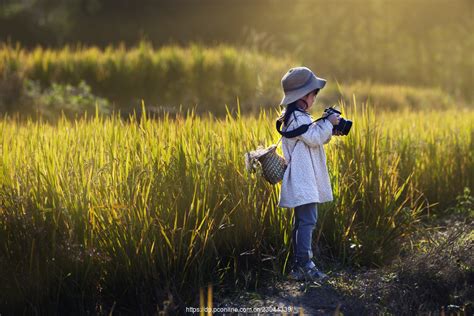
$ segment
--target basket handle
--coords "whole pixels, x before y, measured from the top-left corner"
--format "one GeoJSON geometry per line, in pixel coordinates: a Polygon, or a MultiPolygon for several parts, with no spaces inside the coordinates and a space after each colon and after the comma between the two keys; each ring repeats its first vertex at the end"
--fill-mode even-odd
{"type": "MultiPolygon", "coordinates": [[[[288,166],[290,162],[294,151],[296,147],[296,145],[299,140],[298,138],[295,143],[295,145],[291,153],[290,158],[287,163],[288,166]]],[[[278,141],[275,147],[275,151],[276,149],[277,148],[279,144],[282,140],[284,136],[282,136],[278,141]]]]}

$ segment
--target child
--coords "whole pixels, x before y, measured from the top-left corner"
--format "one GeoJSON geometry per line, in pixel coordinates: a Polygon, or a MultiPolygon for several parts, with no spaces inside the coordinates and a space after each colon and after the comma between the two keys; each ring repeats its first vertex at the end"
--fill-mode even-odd
{"type": "MultiPolygon", "coordinates": [[[[278,207],[294,208],[294,217],[292,239],[294,255],[293,260],[293,268],[289,276],[294,279],[301,280],[308,278],[314,280],[328,277],[318,269],[312,260],[313,255],[312,248],[312,233],[317,221],[317,204],[333,200],[332,191],[326,163],[326,158],[323,145],[329,142],[332,136],[333,126],[338,124],[340,119],[339,114],[332,114],[324,119],[312,124],[306,132],[293,138],[282,137],[282,148],[285,159],[289,162],[282,181],[278,207]]],[[[289,70],[282,78],[281,83],[285,95],[280,104],[286,106],[280,118],[283,122],[282,130],[288,132],[303,124],[310,124],[313,120],[308,111],[311,107],[318,92],[325,86],[326,80],[315,76],[313,72],[307,67],[297,67],[289,70]]]]}

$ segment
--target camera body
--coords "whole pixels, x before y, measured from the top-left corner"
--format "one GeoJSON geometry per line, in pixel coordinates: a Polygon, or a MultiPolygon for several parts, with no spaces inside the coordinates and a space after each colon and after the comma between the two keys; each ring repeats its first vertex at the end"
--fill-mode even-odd
{"type": "MultiPolygon", "coordinates": [[[[352,126],[352,122],[351,120],[347,120],[341,117],[340,116],[340,120],[338,124],[333,126],[333,132],[331,133],[335,134],[337,130],[338,131],[343,135],[347,135],[349,132],[352,126]]],[[[331,107],[324,109],[324,113],[327,113],[326,117],[327,117],[332,114],[341,114],[341,112],[331,107]]]]}

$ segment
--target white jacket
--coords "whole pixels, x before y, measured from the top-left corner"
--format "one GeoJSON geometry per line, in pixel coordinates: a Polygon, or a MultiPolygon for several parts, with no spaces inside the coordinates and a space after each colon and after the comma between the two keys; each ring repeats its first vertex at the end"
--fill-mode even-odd
{"type": "MultiPolygon", "coordinates": [[[[326,162],[326,157],[323,145],[329,142],[331,138],[333,126],[329,120],[322,120],[313,123],[305,133],[299,136],[292,138],[283,137],[282,142],[282,148],[285,159],[289,162],[282,181],[278,206],[285,208],[293,208],[300,205],[316,202],[321,203],[333,200],[332,190],[326,162]]],[[[303,124],[311,123],[313,119],[309,114],[298,111],[294,111],[290,116],[288,126],[283,126],[281,131],[290,131],[303,124]]]]}

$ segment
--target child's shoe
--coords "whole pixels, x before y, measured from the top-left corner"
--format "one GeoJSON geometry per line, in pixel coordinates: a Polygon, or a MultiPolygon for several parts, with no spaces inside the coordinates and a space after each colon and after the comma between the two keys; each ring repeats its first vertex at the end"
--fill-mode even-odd
{"type": "Polygon", "coordinates": [[[296,281],[300,281],[305,280],[305,276],[304,271],[302,267],[297,267],[293,269],[292,269],[288,275],[288,279],[289,278],[296,281]]]}
{"type": "Polygon", "coordinates": [[[328,277],[326,274],[321,271],[315,266],[312,268],[310,268],[305,271],[306,274],[310,280],[317,280],[321,281],[327,279],[328,277]]]}
{"type": "Polygon", "coordinates": [[[312,261],[305,267],[298,266],[291,270],[291,271],[288,276],[291,279],[299,281],[306,280],[317,281],[317,280],[321,281],[327,279],[328,277],[327,275],[320,271],[312,261]]]}

